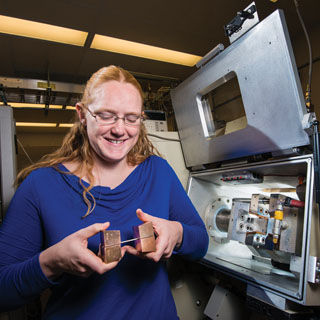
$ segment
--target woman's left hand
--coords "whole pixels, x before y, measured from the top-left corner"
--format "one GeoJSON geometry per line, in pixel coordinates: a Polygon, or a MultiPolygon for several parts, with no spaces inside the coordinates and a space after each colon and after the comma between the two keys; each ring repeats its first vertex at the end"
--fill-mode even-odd
{"type": "Polygon", "coordinates": [[[155,234],[157,235],[156,242],[156,252],[142,253],[138,251],[134,248],[130,246],[126,246],[126,251],[131,254],[138,256],[147,258],[157,262],[162,258],[168,259],[172,254],[173,250],[181,245],[183,237],[183,228],[180,222],[175,221],[171,221],[160,218],[155,217],[145,213],[141,209],[137,209],[136,213],[139,219],[144,222],[152,222],[155,234]]]}

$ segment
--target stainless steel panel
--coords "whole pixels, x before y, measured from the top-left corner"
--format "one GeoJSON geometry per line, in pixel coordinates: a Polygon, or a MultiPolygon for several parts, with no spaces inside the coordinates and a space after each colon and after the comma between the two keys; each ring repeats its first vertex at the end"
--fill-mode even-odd
{"type": "Polygon", "coordinates": [[[15,130],[15,124],[14,124],[12,108],[7,106],[1,106],[0,109],[0,197],[1,202],[0,205],[0,223],[3,218],[12,197],[15,191],[14,183],[16,176],[16,159],[14,138],[15,130]]]}
{"type": "Polygon", "coordinates": [[[171,92],[172,99],[186,163],[187,167],[195,166],[267,152],[283,150],[309,144],[309,138],[303,129],[302,122],[303,116],[306,112],[303,96],[286,24],[282,11],[275,11],[207,64],[187,79],[171,92]],[[201,97],[229,80],[236,73],[240,89],[248,125],[243,129],[221,136],[210,135],[210,117],[206,116],[206,110],[201,104],[201,97]],[[207,128],[205,119],[209,122],[207,128]]]}
{"type": "MultiPolygon", "coordinates": [[[[4,86],[6,88],[15,88],[28,89],[44,91],[46,90],[48,85],[46,81],[37,79],[10,78],[8,77],[0,77],[0,81],[4,86]]],[[[84,85],[60,82],[50,82],[50,87],[55,91],[59,92],[76,93],[83,94],[84,90],[84,85]]]]}

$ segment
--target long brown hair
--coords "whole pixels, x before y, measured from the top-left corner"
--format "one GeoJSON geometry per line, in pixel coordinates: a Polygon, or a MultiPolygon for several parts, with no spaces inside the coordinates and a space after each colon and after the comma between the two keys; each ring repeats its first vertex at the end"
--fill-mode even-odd
{"type": "MultiPolygon", "coordinates": [[[[92,172],[94,164],[93,152],[88,139],[86,127],[80,121],[77,117],[73,126],[63,139],[62,146],[54,152],[45,156],[38,162],[20,171],[16,180],[16,185],[18,185],[35,169],[43,167],[53,167],[58,170],[57,165],[64,162],[71,162],[76,163],[76,168],[71,173],[79,176],[79,181],[83,188],[83,198],[88,207],[86,214],[82,217],[88,216],[93,210],[96,202],[90,191],[94,185],[94,177],[92,172]],[[87,188],[82,182],[82,179],[85,175],[88,179],[89,185],[87,188]],[[93,202],[92,204],[87,195],[89,195],[93,202]]],[[[92,75],[86,85],[82,99],[78,104],[86,111],[89,105],[94,101],[96,89],[102,84],[113,80],[125,83],[130,83],[138,90],[143,102],[143,92],[139,83],[129,72],[119,67],[111,65],[100,69],[92,75]]],[[[143,122],[140,127],[139,137],[137,142],[127,155],[127,163],[133,166],[141,163],[150,156],[159,153],[148,138],[143,122]]]]}

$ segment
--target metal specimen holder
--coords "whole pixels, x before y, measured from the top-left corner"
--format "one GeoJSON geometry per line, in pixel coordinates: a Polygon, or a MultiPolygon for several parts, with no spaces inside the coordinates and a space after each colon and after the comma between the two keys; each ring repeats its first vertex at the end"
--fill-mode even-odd
{"type": "Polygon", "coordinates": [[[121,241],[120,230],[105,230],[100,232],[101,242],[100,247],[101,259],[106,263],[117,261],[121,260],[121,244],[124,243],[135,241],[135,246],[138,251],[146,253],[147,252],[152,252],[156,250],[155,238],[154,233],[153,226],[152,222],[148,222],[135,227],[134,225],[133,230],[134,238],[129,240],[121,241]]]}
{"type": "Polygon", "coordinates": [[[115,261],[119,261],[121,257],[121,240],[120,231],[118,230],[105,230],[100,232],[101,242],[100,248],[101,256],[102,260],[106,263],[109,263],[115,261]]]}
{"type": "Polygon", "coordinates": [[[138,226],[134,226],[133,228],[133,232],[135,239],[135,245],[137,250],[141,252],[152,252],[156,250],[155,240],[153,226],[152,222],[148,222],[138,226]]]}

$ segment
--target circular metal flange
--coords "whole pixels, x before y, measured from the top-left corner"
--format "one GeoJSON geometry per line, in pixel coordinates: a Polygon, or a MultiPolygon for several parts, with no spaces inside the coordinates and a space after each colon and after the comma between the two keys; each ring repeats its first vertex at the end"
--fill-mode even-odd
{"type": "Polygon", "coordinates": [[[219,197],[218,199],[214,199],[208,206],[205,213],[205,222],[209,235],[213,237],[218,241],[220,241],[227,238],[228,233],[227,228],[229,221],[232,204],[232,199],[227,197],[219,197]]]}

